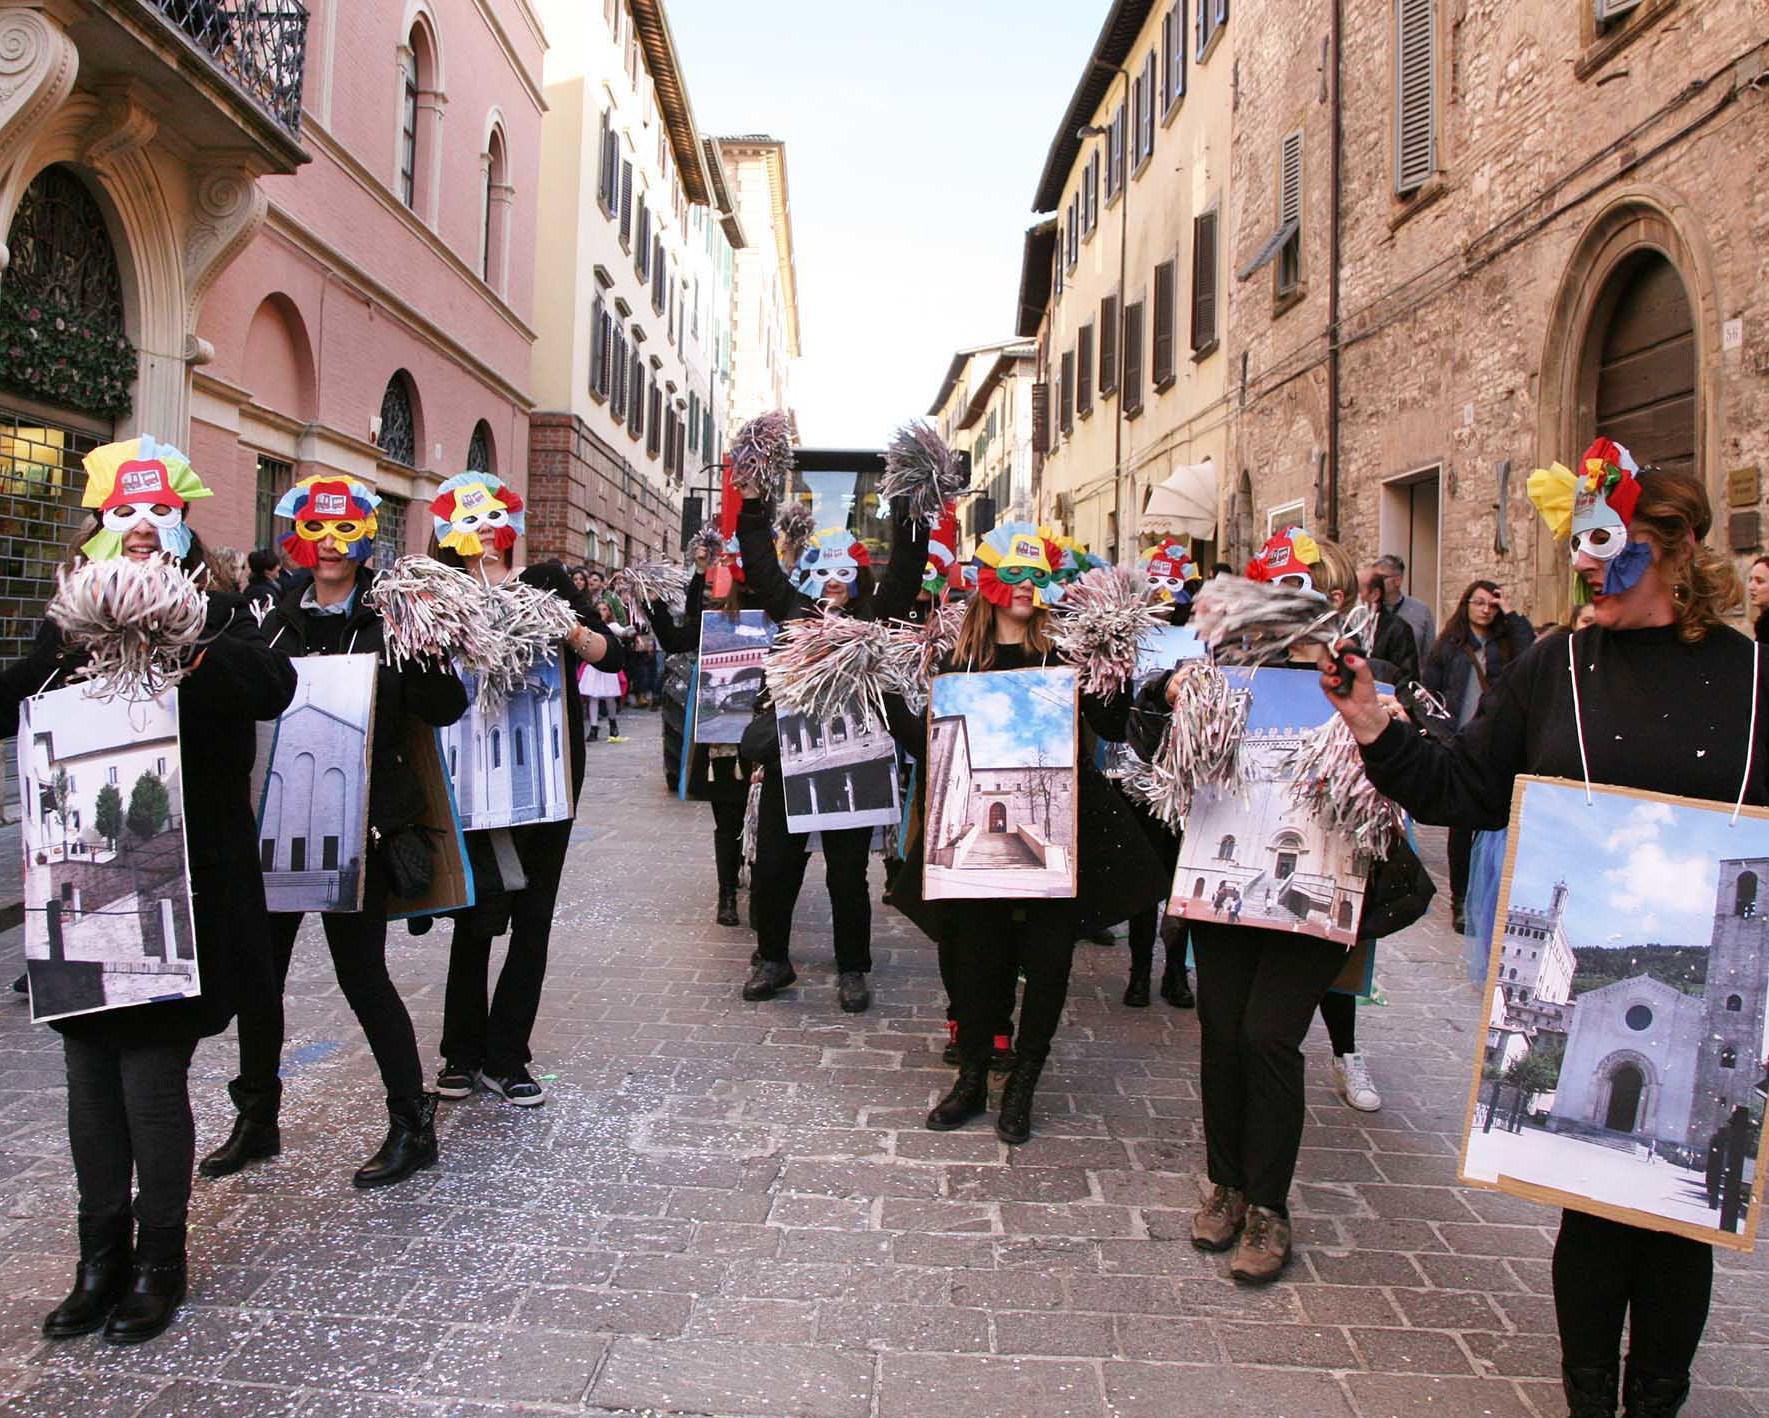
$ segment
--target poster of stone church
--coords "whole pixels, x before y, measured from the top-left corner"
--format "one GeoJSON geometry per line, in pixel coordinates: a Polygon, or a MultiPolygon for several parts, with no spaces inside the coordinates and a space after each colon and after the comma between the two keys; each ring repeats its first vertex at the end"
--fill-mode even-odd
{"type": "Polygon", "coordinates": [[[29,699],[21,705],[17,749],[24,864],[24,946],[33,1020],[44,1021],[156,1001],[188,998],[200,994],[184,832],[182,782],[175,696],[137,703],[89,697],[88,686],[74,685],[29,699]]]}
{"type": "Polygon", "coordinates": [[[899,783],[895,743],[882,722],[871,723],[855,708],[824,721],[783,713],[776,718],[788,831],[798,833],[893,825],[900,817],[899,783]]]}
{"type": "Polygon", "coordinates": [[[1233,791],[1208,788],[1200,791],[1185,829],[1168,914],[1205,922],[1248,925],[1321,937],[1350,947],[1355,943],[1370,859],[1342,835],[1329,832],[1312,810],[1292,799],[1296,758],[1308,735],[1333,715],[1313,670],[1231,668],[1224,671],[1232,684],[1253,696],[1240,757],[1244,782],[1233,791]]]}
{"type": "Polygon", "coordinates": [[[297,688],[291,704],[276,721],[261,726],[254,775],[258,788],[259,853],[270,912],[356,911],[362,904],[373,717],[379,656],[372,654],[296,656],[297,688]]]}
{"type": "Polygon", "coordinates": [[[480,703],[476,674],[456,666],[468,694],[469,710],[453,724],[436,730],[438,748],[453,791],[463,832],[561,820],[572,816],[573,804],[568,770],[567,716],[559,662],[533,665],[523,688],[498,703],[480,703]]]}
{"type": "Polygon", "coordinates": [[[1769,1041],[1769,812],[1690,800],[1597,787],[1589,804],[1583,784],[1519,777],[1486,993],[1491,1005],[1472,1082],[1461,1175],[1469,1183],[1738,1249],[1753,1247],[1758,1220],[1755,1193],[1769,1041]]]}
{"type": "Polygon", "coordinates": [[[1073,898],[1076,890],[1076,829],[1078,691],[1074,669],[1041,668],[973,674],[943,674],[932,681],[929,715],[926,808],[924,830],[924,892],[926,899],[1073,898]]]}

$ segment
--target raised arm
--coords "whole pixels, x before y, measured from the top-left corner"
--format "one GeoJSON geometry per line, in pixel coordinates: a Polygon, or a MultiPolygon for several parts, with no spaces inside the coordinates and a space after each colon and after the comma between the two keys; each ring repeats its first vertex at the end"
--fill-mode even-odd
{"type": "Polygon", "coordinates": [[[769,503],[756,499],[744,499],[739,515],[737,531],[746,587],[756,605],[777,624],[805,615],[813,609],[813,602],[793,588],[779,563],[774,544],[773,523],[769,503]]]}
{"type": "Polygon", "coordinates": [[[908,615],[920,591],[927,559],[929,530],[923,523],[900,512],[893,515],[892,543],[885,573],[875,586],[868,605],[868,614],[875,619],[900,619],[908,615]]]}

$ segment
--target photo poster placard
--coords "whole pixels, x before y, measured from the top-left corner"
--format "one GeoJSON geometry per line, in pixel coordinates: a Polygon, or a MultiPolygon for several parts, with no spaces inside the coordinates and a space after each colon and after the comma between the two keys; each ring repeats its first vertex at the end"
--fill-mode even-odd
{"type": "Polygon", "coordinates": [[[479,703],[477,675],[457,665],[470,705],[461,719],[436,731],[443,765],[449,777],[463,830],[475,831],[570,819],[575,811],[569,771],[569,729],[561,667],[558,658],[531,666],[525,687],[494,704],[479,703]]]}
{"type": "Polygon", "coordinates": [[[701,612],[700,645],[694,684],[693,742],[707,744],[738,744],[765,684],[765,659],[778,627],[761,610],[739,610],[734,617],[716,609],[701,612]]]}
{"type": "Polygon", "coordinates": [[[201,993],[188,869],[176,690],[144,702],[96,698],[90,685],[74,684],[23,701],[17,740],[23,862],[25,954],[33,1021],[40,1022],[160,1001],[194,998],[201,993]]]}
{"type": "Polygon", "coordinates": [[[1769,810],[1731,805],[1595,785],[1550,778],[1517,777],[1459,1168],[1463,1183],[1746,1252],[1756,1246],[1769,984],[1769,810]]]}
{"type": "Polygon", "coordinates": [[[901,816],[897,746],[882,720],[871,724],[856,705],[824,722],[782,712],[777,713],[777,731],[787,827],[792,834],[895,825],[901,816]]]}
{"type": "Polygon", "coordinates": [[[1073,899],[1077,888],[1079,690],[1077,672],[1068,666],[936,676],[932,682],[928,715],[927,787],[924,820],[923,899],[1073,899]]]}
{"type": "Polygon", "coordinates": [[[476,891],[463,829],[448,774],[443,770],[438,730],[409,715],[405,759],[422,787],[426,806],[419,821],[433,850],[434,871],[430,890],[418,898],[387,897],[388,920],[435,915],[474,906],[476,891]]]}
{"type": "Polygon", "coordinates": [[[1198,792],[1182,841],[1168,915],[1202,922],[1246,925],[1310,935],[1354,948],[1370,864],[1367,854],[1327,828],[1309,808],[1291,800],[1296,755],[1308,735],[1336,713],[1321,690],[1318,669],[1228,667],[1223,672],[1234,687],[1251,690],[1252,704],[1240,753],[1245,782],[1234,792],[1209,787],[1198,792]]]}
{"type": "Polygon", "coordinates": [[[277,720],[260,722],[252,777],[267,909],[273,912],[358,911],[362,908],[368,828],[369,776],[380,656],[371,654],[293,656],[298,685],[290,705],[277,720]]]}
{"type": "MultiPolygon", "coordinates": [[[[1152,680],[1188,660],[1202,658],[1207,654],[1207,648],[1195,631],[1183,626],[1159,625],[1145,630],[1139,638],[1136,667],[1126,691],[1133,701],[1152,680]]],[[[1109,776],[1131,772],[1138,761],[1134,750],[1128,743],[1099,740],[1096,752],[1096,766],[1109,776]]]]}

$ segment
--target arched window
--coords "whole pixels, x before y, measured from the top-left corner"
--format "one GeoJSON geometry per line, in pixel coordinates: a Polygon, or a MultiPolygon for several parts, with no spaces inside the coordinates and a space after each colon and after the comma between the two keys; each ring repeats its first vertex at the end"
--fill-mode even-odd
{"type": "Polygon", "coordinates": [[[481,278],[495,289],[502,289],[505,239],[509,210],[508,196],[510,189],[506,144],[501,127],[493,127],[484,160],[482,255],[481,278]]]}
{"type": "Polygon", "coordinates": [[[102,417],[124,417],[131,411],[136,355],[125,334],[122,286],[116,257],[102,210],[85,184],[67,166],[50,165],[37,174],[24,191],[5,240],[12,257],[4,275],[9,300],[3,319],[7,358],[0,360],[0,385],[48,403],[102,417]]]}
{"type": "Polygon", "coordinates": [[[493,728],[490,734],[491,767],[495,769],[501,767],[501,729],[493,728]]]}
{"type": "Polygon", "coordinates": [[[1232,835],[1225,835],[1219,843],[1218,860],[1233,861],[1236,845],[1236,838],[1232,835]]]}
{"type": "Polygon", "coordinates": [[[1725,1002],[1725,1010],[1728,1012],[1741,1012],[1742,1008],[1742,997],[1735,993],[1728,996],[1725,1002]]]}
{"type": "Polygon", "coordinates": [[[379,446],[387,459],[410,467],[417,467],[417,427],[409,377],[402,371],[397,371],[390,379],[384,392],[380,414],[379,446]]]}
{"type": "Polygon", "coordinates": [[[415,49],[419,32],[413,29],[412,48],[402,55],[402,89],[401,106],[402,124],[399,166],[399,192],[401,200],[407,207],[415,209],[416,201],[417,127],[417,106],[420,78],[415,49]]]}
{"type": "Polygon", "coordinates": [[[1747,870],[1741,873],[1736,881],[1735,908],[1735,915],[1747,919],[1755,917],[1759,879],[1755,873],[1747,870]]]}
{"type": "Polygon", "coordinates": [[[484,420],[480,420],[475,426],[468,446],[466,468],[473,471],[496,473],[490,425],[484,420]]]}
{"type": "Polygon", "coordinates": [[[437,91],[441,88],[438,46],[427,17],[421,17],[413,23],[400,52],[400,135],[397,159],[397,192],[403,204],[427,220],[434,216],[435,196],[431,189],[440,118],[437,106],[437,91]]]}

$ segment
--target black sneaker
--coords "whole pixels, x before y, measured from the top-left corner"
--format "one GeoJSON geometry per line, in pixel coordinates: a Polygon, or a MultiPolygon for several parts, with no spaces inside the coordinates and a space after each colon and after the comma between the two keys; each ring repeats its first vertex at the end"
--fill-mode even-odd
{"type": "Polygon", "coordinates": [[[747,1001],[756,1002],[770,999],[796,981],[796,972],[789,961],[760,960],[756,965],[749,979],[742,988],[742,998],[747,1001]]]}
{"type": "Polygon", "coordinates": [[[511,1104],[520,1107],[533,1107],[543,1105],[546,1100],[544,1091],[539,1083],[534,1080],[527,1069],[523,1067],[501,1077],[488,1072],[481,1076],[484,1086],[511,1104]]]}
{"type": "Polygon", "coordinates": [[[479,1086],[482,1076],[479,1070],[464,1067],[451,1062],[445,1062],[436,1076],[434,1090],[442,1099],[457,1100],[467,1097],[479,1086]]]}
{"type": "Polygon", "coordinates": [[[861,972],[840,972],[838,976],[838,998],[841,1010],[848,1013],[864,1012],[869,1006],[871,998],[865,974],[861,972]]]}

